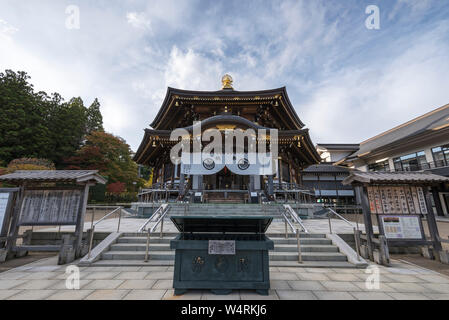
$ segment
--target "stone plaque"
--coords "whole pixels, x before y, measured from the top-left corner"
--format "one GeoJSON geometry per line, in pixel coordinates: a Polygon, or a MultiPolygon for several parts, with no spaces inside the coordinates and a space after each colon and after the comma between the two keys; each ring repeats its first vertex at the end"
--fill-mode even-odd
{"type": "Polygon", "coordinates": [[[233,240],[209,240],[208,251],[209,255],[235,255],[235,241],[233,240]]]}

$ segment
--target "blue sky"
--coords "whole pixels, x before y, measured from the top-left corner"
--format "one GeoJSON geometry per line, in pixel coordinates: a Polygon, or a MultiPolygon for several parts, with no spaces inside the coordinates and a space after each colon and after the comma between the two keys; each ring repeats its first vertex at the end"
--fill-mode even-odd
{"type": "Polygon", "coordinates": [[[228,73],[233,76],[235,90],[257,90],[286,86],[291,100],[299,116],[309,129],[314,143],[357,143],[449,102],[449,2],[445,0],[376,0],[219,1],[141,1],[137,0],[121,1],[0,0],[0,69],[24,70],[30,74],[36,89],[61,93],[66,99],[80,95],[87,105],[97,96],[100,101],[106,130],[122,137],[136,150],[143,135],[143,129],[149,126],[160,106],[168,86],[194,90],[219,90],[221,75],[228,73]],[[367,5],[378,5],[380,12],[380,30],[370,30],[365,27],[367,5]],[[80,29],[66,29],[67,5],[77,5],[80,11],[80,29]]]}

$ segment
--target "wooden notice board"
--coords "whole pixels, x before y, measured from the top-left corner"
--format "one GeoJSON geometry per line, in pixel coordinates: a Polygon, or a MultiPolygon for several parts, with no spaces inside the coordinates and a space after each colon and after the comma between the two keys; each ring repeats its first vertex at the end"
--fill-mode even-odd
{"type": "Polygon", "coordinates": [[[67,190],[24,190],[24,197],[20,213],[19,225],[26,225],[30,226],[35,225],[76,225],[78,216],[82,205],[83,191],[78,189],[71,189],[67,190]]]}
{"type": "Polygon", "coordinates": [[[408,186],[368,186],[367,191],[370,209],[371,213],[376,214],[427,214],[426,200],[425,199],[422,187],[408,186]]]}

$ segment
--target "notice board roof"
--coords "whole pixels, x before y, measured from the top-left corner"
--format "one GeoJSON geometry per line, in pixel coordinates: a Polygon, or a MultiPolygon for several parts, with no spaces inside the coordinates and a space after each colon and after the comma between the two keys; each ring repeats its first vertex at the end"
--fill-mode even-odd
{"type": "Polygon", "coordinates": [[[355,183],[370,184],[405,184],[403,183],[412,184],[431,184],[449,182],[449,178],[442,176],[434,174],[422,172],[353,172],[352,174],[342,181],[342,185],[347,185],[355,183]]]}
{"type": "Polygon", "coordinates": [[[18,170],[13,173],[0,176],[0,181],[20,184],[24,182],[60,182],[83,183],[93,182],[96,183],[105,184],[107,180],[98,174],[98,170],[18,170]]]}

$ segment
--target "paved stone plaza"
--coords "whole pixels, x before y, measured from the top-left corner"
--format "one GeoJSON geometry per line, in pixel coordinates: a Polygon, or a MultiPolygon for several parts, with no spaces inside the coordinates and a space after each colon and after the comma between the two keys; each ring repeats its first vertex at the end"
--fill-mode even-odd
{"type": "MultiPolygon", "coordinates": [[[[328,219],[307,219],[302,221],[310,233],[329,233],[329,224],[328,219]]],[[[120,221],[120,232],[137,232],[146,219],[142,219],[126,217],[120,221]]],[[[331,219],[332,229],[334,233],[353,233],[353,228],[357,226],[353,221],[350,225],[343,221],[338,219],[331,219]]],[[[98,232],[114,232],[117,230],[118,222],[118,218],[110,218],[103,221],[96,226],[95,230],[98,232]]],[[[273,221],[268,228],[267,233],[283,233],[285,229],[285,223],[281,221],[273,221]]],[[[166,219],[164,222],[164,232],[179,232],[170,220],[166,219]]],[[[74,226],[63,226],[60,231],[74,231],[74,226]]],[[[57,226],[52,228],[44,228],[39,231],[58,231],[57,226]]],[[[91,222],[85,222],[84,227],[84,232],[91,228],[91,222]]],[[[364,225],[359,223],[359,229],[364,231],[364,225]]],[[[148,225],[148,227],[154,226],[153,222],[148,225]]],[[[377,232],[377,226],[374,226],[374,231],[377,232]]]]}
{"type": "Polygon", "coordinates": [[[173,271],[172,267],[80,267],[80,290],[66,290],[66,280],[68,276],[65,272],[67,266],[57,266],[55,257],[41,260],[31,264],[0,273],[0,299],[15,300],[49,299],[88,300],[102,299],[125,300],[149,299],[154,300],[189,299],[193,300],[208,299],[253,299],[257,300],[266,299],[320,300],[333,299],[351,300],[378,299],[398,300],[411,299],[449,299],[449,278],[436,272],[399,261],[393,261],[393,266],[388,268],[380,266],[380,288],[369,290],[366,286],[366,280],[371,274],[364,269],[342,268],[335,269],[323,268],[296,268],[270,267],[271,287],[270,296],[260,296],[251,291],[240,290],[226,296],[216,296],[207,291],[196,290],[182,296],[173,296],[172,281],[173,271]]]}

